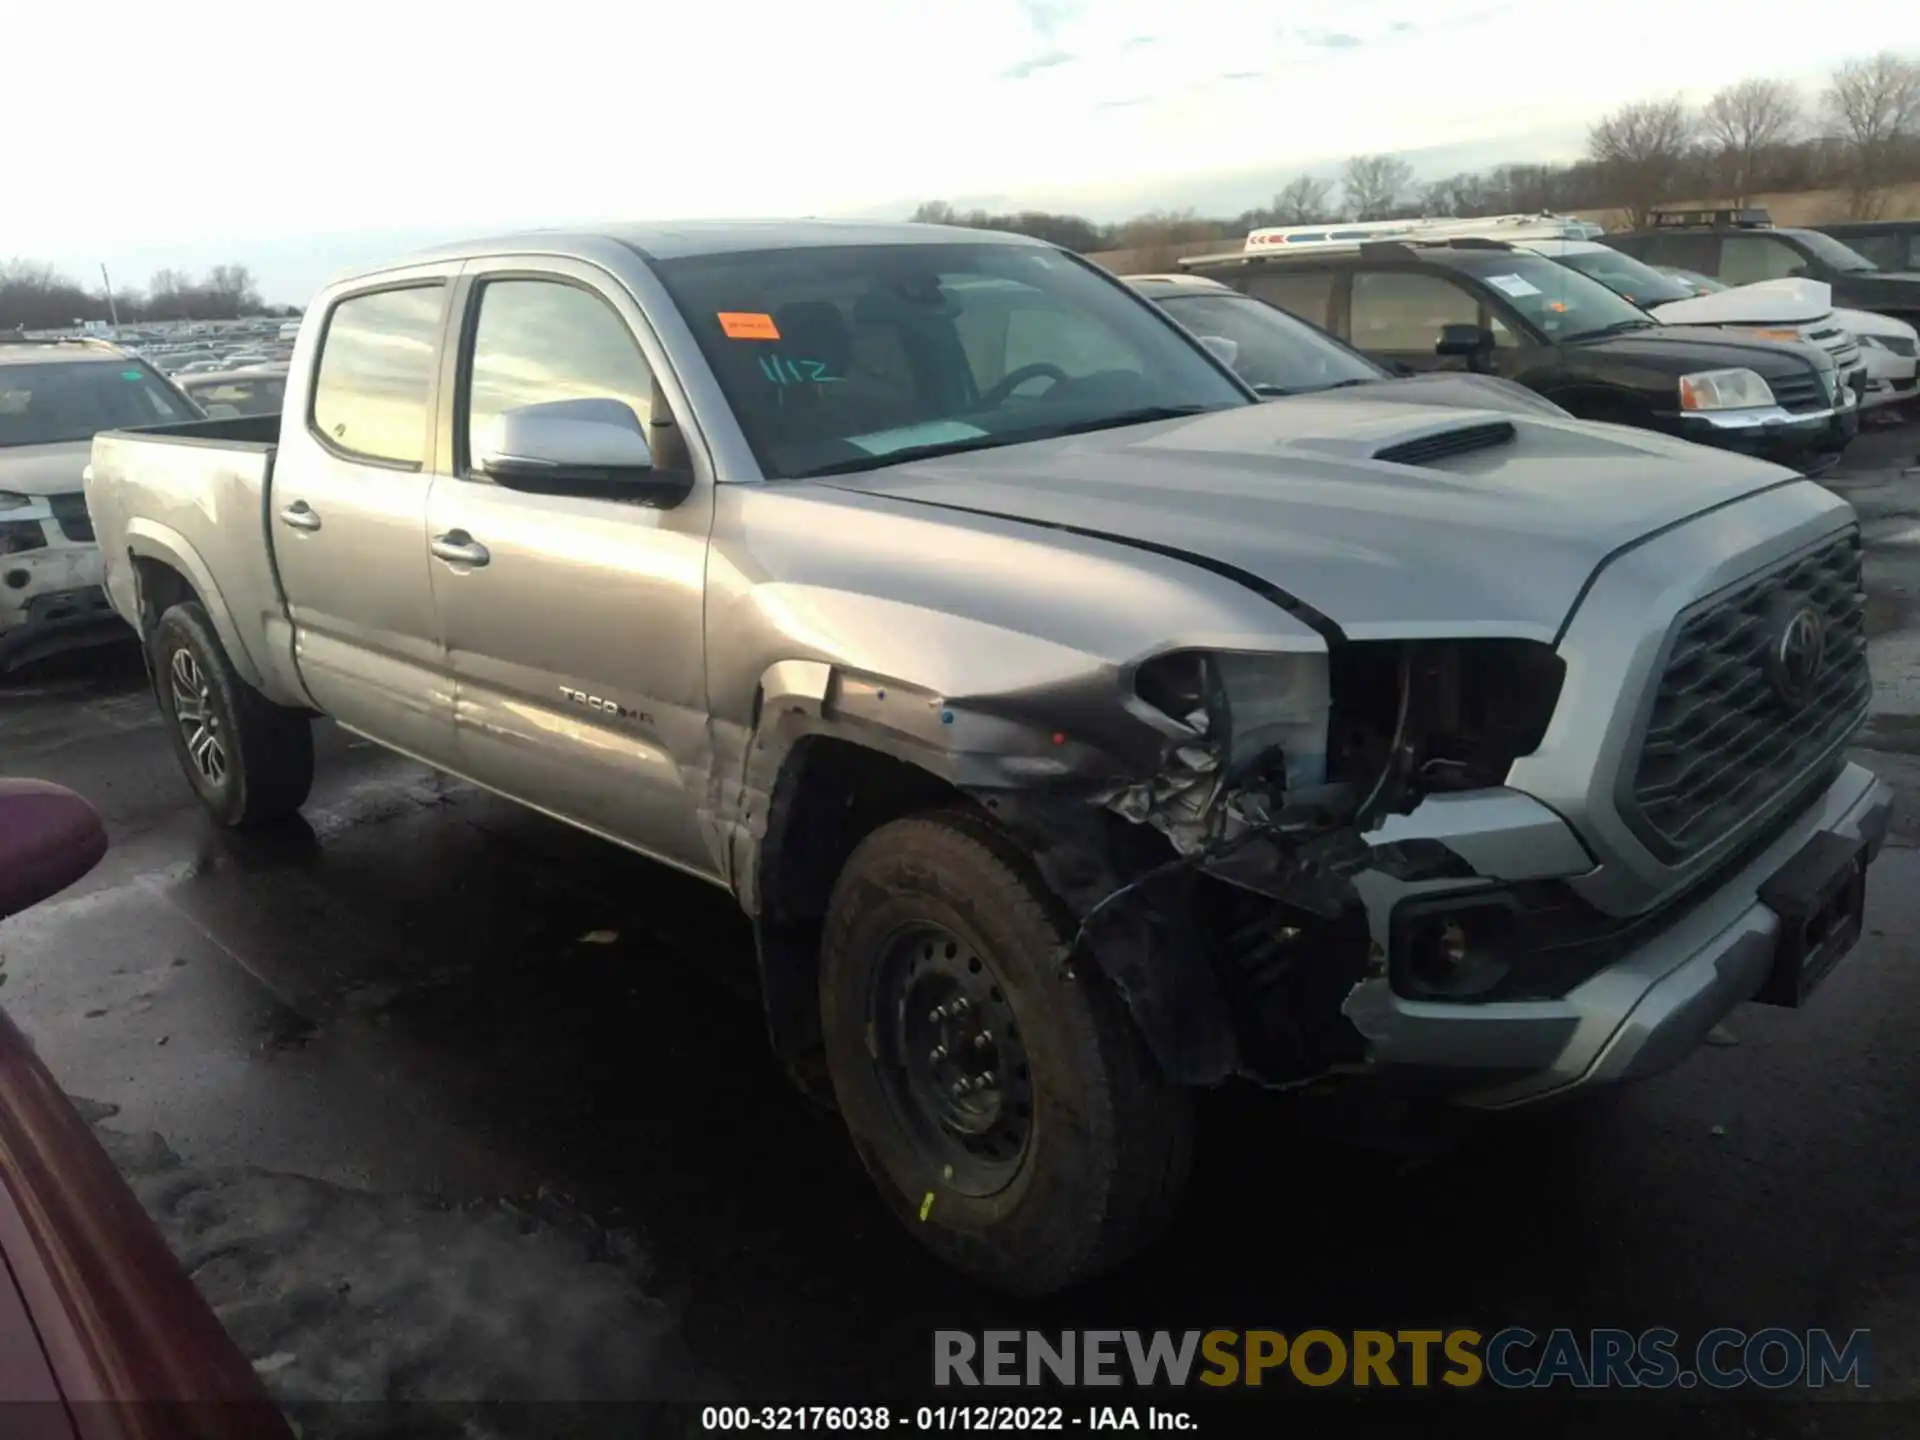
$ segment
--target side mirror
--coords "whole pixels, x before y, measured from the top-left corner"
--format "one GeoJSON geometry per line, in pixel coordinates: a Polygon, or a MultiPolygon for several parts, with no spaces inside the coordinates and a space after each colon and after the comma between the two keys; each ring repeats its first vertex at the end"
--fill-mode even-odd
{"type": "Polygon", "coordinates": [[[1435,354],[1444,357],[1470,357],[1492,349],[1495,345],[1492,330],[1477,325],[1461,323],[1450,323],[1442,326],[1439,339],[1435,346],[1435,354]]]}
{"type": "Polygon", "coordinates": [[[1198,337],[1202,346],[1230,368],[1236,366],[1240,348],[1238,342],[1224,336],[1210,335],[1202,335],[1198,337]]]}
{"type": "Polygon", "coordinates": [[[584,398],[518,407],[500,413],[487,426],[472,458],[473,470],[505,488],[543,493],[579,494],[605,498],[626,498],[664,506],[678,503],[692,489],[692,474],[657,471],[641,422],[628,404],[608,398],[584,398]]]}

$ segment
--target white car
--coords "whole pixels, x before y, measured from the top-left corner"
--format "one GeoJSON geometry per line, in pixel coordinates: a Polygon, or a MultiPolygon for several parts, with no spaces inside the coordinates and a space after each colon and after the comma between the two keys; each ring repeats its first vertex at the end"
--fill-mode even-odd
{"type": "MultiPolygon", "coordinates": [[[[1845,308],[1833,308],[1830,312],[1835,322],[1855,336],[1868,374],[1864,405],[1871,407],[1913,400],[1920,394],[1920,333],[1914,326],[1891,316],[1845,308]]],[[[1754,292],[1792,293],[1803,288],[1820,293],[1809,298],[1808,304],[1820,302],[1822,294],[1830,300],[1830,287],[1823,282],[1797,278],[1775,279],[1732,288],[1720,280],[1683,269],[1653,267],[1699,293],[1699,299],[1679,303],[1687,305],[1711,305],[1725,303],[1754,292]]]]}
{"type": "Polygon", "coordinates": [[[107,343],[93,340],[31,341],[0,339],[0,672],[59,651],[132,637],[112,610],[102,589],[102,560],[82,491],[93,435],[103,429],[185,422],[202,418],[193,405],[143,361],[107,343]]]}

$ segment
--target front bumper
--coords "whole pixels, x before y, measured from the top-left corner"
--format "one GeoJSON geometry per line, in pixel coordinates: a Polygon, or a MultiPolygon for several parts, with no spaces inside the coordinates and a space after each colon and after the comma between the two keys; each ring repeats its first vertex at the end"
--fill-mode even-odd
{"type": "MultiPolygon", "coordinates": [[[[1458,1102],[1482,1109],[1510,1108],[1568,1096],[1607,1083],[1659,1073],[1691,1053],[1715,1024],[1759,991],[1772,965],[1781,920],[1758,897],[1762,885],[1820,831],[1866,842],[1869,858],[1879,854],[1892,807],[1892,790],[1859,765],[1849,765],[1805,810],[1711,893],[1682,909],[1674,922],[1558,999],[1471,1004],[1408,999],[1394,992],[1385,977],[1366,980],[1350,994],[1343,1010],[1369,1042],[1369,1060],[1386,1070],[1452,1073],[1459,1083],[1444,1086],[1458,1102]]],[[[1486,831],[1473,837],[1487,860],[1530,858],[1536,874],[1549,853],[1541,828],[1552,814],[1541,806],[1512,837],[1486,831]]],[[[1567,854],[1579,848],[1568,829],[1558,847],[1567,854]]],[[[1511,811],[1517,796],[1497,800],[1511,811]]],[[[1460,854],[1460,840],[1446,841],[1460,854]]]]}
{"type": "Polygon", "coordinates": [[[132,633],[111,608],[103,587],[102,558],[97,546],[87,544],[58,544],[0,556],[0,672],[58,652],[125,639],[132,633]]]}
{"type": "Polygon", "coordinates": [[[1797,413],[1777,405],[1735,410],[1678,413],[1670,417],[1681,438],[1805,470],[1810,456],[1815,464],[1831,463],[1859,433],[1859,404],[1854,386],[1841,385],[1833,408],[1797,413]]]}
{"type": "Polygon", "coordinates": [[[1920,360],[1913,356],[1898,354],[1884,348],[1876,348],[1866,351],[1868,375],[1864,406],[1877,407],[1912,400],[1920,393],[1920,380],[1916,380],[1916,372],[1920,370],[1920,360]]]}

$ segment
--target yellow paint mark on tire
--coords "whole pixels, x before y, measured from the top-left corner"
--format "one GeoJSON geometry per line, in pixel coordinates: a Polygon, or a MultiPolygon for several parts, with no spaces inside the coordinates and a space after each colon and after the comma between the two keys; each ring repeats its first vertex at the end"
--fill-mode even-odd
{"type": "Polygon", "coordinates": [[[935,1199],[935,1192],[927,1191],[918,1210],[918,1217],[921,1222],[927,1221],[935,1199]]]}

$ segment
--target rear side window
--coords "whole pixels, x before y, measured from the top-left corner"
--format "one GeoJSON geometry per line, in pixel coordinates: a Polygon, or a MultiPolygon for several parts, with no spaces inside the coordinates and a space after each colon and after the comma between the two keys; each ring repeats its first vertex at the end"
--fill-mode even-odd
{"type": "Polygon", "coordinates": [[[1255,274],[1250,276],[1237,287],[1255,297],[1323,328],[1332,328],[1330,313],[1337,271],[1255,274]]]}
{"type": "Polygon", "coordinates": [[[1649,264],[1691,270],[1701,274],[1714,275],[1719,272],[1719,237],[1711,233],[1657,233],[1636,238],[1628,243],[1621,243],[1619,247],[1649,264]]]}
{"type": "Polygon", "coordinates": [[[436,283],[353,296],[336,303],[327,320],[312,401],[312,426],[328,445],[347,456],[416,468],[424,463],[430,422],[429,400],[440,331],[444,287],[436,283]]]}

